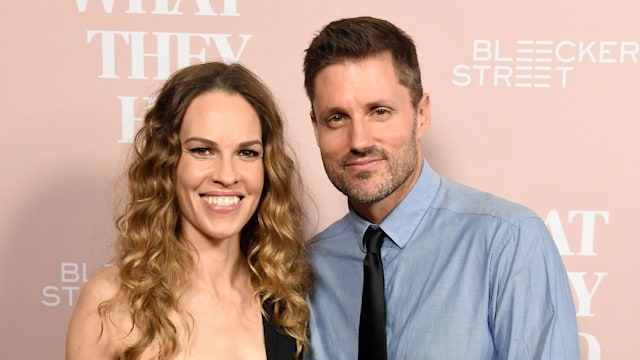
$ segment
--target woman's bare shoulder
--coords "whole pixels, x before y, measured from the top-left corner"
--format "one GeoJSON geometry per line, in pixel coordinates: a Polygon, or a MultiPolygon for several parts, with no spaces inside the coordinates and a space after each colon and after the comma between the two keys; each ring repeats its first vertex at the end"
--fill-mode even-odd
{"type": "MultiPolygon", "coordinates": [[[[99,305],[112,298],[117,293],[120,283],[117,266],[112,266],[104,269],[95,275],[84,285],[71,318],[67,334],[66,355],[66,360],[79,359],[113,359],[118,346],[117,341],[112,335],[116,332],[111,328],[116,325],[111,321],[106,321],[99,311],[99,305]]],[[[117,323],[123,323],[120,318],[117,323]]],[[[106,318],[112,319],[110,315],[106,318]]]]}
{"type": "Polygon", "coordinates": [[[107,266],[99,272],[91,277],[88,282],[84,285],[80,297],[84,296],[89,301],[101,298],[101,302],[114,296],[120,285],[119,266],[107,266]]]}

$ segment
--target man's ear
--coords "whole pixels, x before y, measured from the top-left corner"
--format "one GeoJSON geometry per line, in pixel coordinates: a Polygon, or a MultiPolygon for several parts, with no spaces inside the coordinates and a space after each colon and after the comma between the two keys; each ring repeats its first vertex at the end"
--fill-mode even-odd
{"type": "Polygon", "coordinates": [[[318,144],[318,136],[317,121],[314,112],[313,108],[312,108],[309,113],[314,132],[315,139],[317,144],[318,144]]]}
{"type": "Polygon", "coordinates": [[[429,127],[431,122],[430,105],[430,101],[429,94],[425,92],[422,96],[418,104],[416,111],[416,135],[419,139],[426,133],[429,127]]]}

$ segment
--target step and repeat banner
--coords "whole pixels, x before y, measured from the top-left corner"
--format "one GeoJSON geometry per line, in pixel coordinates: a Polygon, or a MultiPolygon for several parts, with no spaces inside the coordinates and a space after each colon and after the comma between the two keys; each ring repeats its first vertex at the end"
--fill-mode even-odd
{"type": "Polygon", "coordinates": [[[534,208],[546,222],[565,261],[574,297],[579,325],[582,360],[639,359],[640,293],[637,288],[640,271],[640,231],[635,214],[640,198],[640,102],[638,98],[640,75],[640,3],[633,0],[587,1],[568,0],[416,1],[327,0],[323,1],[167,0],[7,0],[0,5],[1,73],[0,148],[3,193],[0,214],[0,306],[2,358],[11,359],[63,359],[67,322],[84,282],[111,260],[115,217],[121,207],[128,150],[146,109],[164,80],[178,68],[212,59],[244,63],[270,86],[287,118],[287,135],[297,154],[306,188],[309,237],[346,212],[346,201],[326,179],[308,115],[310,107],[303,89],[302,60],[309,41],[325,24],[337,18],[366,15],[388,19],[412,35],[418,48],[425,90],[431,94],[433,123],[423,143],[427,158],[442,175],[534,208]]]}

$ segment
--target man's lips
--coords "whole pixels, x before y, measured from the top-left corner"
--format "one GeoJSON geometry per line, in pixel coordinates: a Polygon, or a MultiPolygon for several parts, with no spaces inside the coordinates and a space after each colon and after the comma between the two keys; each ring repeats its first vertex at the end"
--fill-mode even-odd
{"type": "Polygon", "coordinates": [[[383,159],[379,158],[359,158],[361,159],[356,159],[345,163],[345,168],[357,171],[366,170],[370,169],[378,165],[383,159]]]}

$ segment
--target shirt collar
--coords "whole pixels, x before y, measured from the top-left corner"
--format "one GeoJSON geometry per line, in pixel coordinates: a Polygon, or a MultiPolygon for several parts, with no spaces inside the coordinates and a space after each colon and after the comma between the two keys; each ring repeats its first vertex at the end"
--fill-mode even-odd
{"type": "MultiPolygon", "coordinates": [[[[423,160],[422,170],[418,179],[407,195],[391,212],[379,225],[387,235],[398,247],[402,248],[408,243],[421,220],[424,216],[431,205],[439,188],[441,180],[438,174],[431,168],[426,160],[423,160]]],[[[365,231],[371,223],[363,219],[349,206],[349,214],[350,220],[357,234],[359,233],[358,244],[361,249],[365,251],[362,239],[365,231]]]]}

